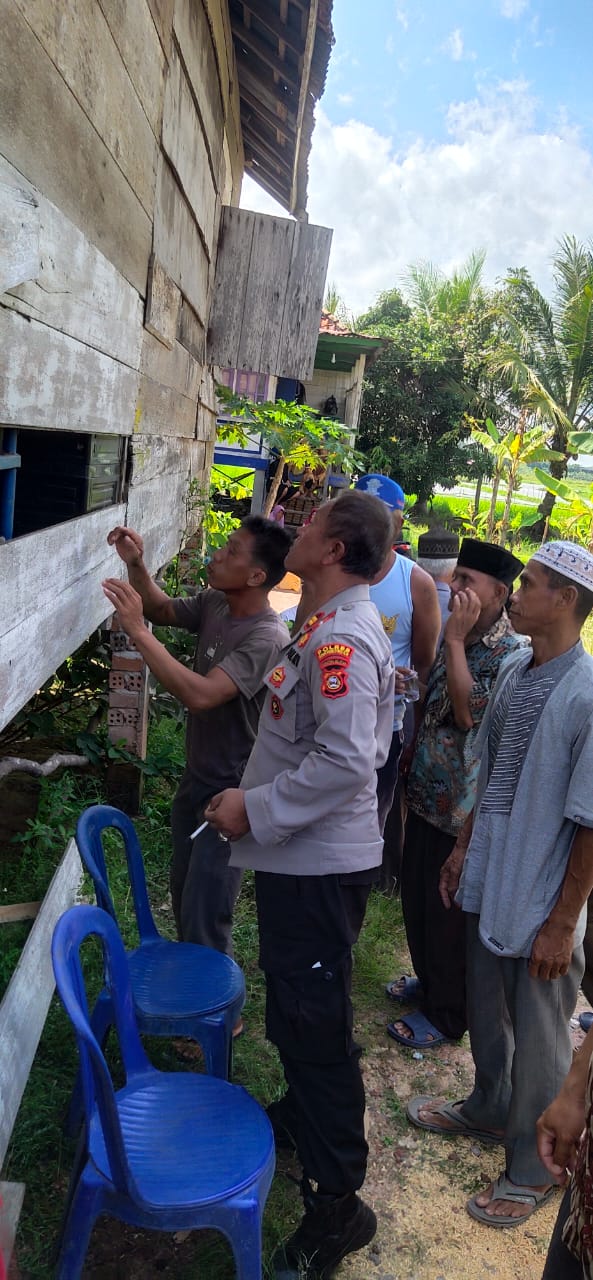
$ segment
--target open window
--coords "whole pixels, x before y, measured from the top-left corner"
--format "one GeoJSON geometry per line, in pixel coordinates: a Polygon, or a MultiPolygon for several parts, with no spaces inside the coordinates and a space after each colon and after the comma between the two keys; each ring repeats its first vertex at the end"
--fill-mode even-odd
{"type": "Polygon", "coordinates": [[[3,537],[7,540],[43,529],[120,501],[124,477],[125,441],[121,436],[50,430],[21,429],[17,432],[4,428],[0,456],[6,464],[0,472],[0,519],[3,537]]]}

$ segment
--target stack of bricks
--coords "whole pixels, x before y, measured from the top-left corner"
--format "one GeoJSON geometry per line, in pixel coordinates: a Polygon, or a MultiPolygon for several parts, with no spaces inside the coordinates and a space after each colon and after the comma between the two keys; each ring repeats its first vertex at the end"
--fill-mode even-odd
{"type": "MultiPolygon", "coordinates": [[[[110,635],[112,655],[109,677],[108,734],[111,743],[124,745],[130,753],[142,759],[146,756],[148,713],[148,667],[131,639],[122,628],[116,612],[112,618],[110,635]]],[[[133,766],[121,763],[110,769],[111,781],[109,788],[112,801],[131,812],[137,811],[141,790],[141,774],[133,766]]]]}

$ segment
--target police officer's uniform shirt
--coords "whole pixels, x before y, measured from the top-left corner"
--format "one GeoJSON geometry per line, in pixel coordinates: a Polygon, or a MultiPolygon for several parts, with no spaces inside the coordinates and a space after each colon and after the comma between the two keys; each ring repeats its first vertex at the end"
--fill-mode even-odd
{"type": "Polygon", "coordinates": [[[348,588],[324,604],[290,641],[264,679],[267,692],[256,741],[242,780],[251,832],[232,846],[231,865],[296,875],[319,875],[368,869],[381,863],[382,843],[377,823],[376,768],[385,763],[391,742],[393,725],[394,673],[390,645],[365,583],[348,588]]]}

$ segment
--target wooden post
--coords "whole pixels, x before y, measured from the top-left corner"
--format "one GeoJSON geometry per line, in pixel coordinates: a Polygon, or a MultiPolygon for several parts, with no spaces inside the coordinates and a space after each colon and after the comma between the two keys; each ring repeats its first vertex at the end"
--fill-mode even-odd
{"type": "MultiPolygon", "coordinates": [[[[109,675],[108,733],[111,743],[122,743],[130,753],[141,759],[146,757],[148,717],[148,668],[143,658],[121,626],[116,612],[111,621],[111,669],[109,675]]],[[[133,816],[138,813],[142,796],[143,774],[135,764],[123,761],[111,761],[108,767],[106,783],[109,802],[133,816]]]]}

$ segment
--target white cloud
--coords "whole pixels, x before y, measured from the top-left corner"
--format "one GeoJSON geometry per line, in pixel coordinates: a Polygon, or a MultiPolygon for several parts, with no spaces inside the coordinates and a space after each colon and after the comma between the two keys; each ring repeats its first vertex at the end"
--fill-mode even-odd
{"type": "MultiPolygon", "coordinates": [[[[448,271],[462,262],[473,248],[484,247],[487,251],[486,274],[491,283],[511,266],[526,265],[544,290],[551,289],[550,258],[561,235],[573,233],[585,241],[590,238],[590,210],[593,205],[593,158],[579,137],[561,118],[548,132],[537,129],[534,102],[524,81],[516,80],[480,92],[476,99],[451,104],[447,113],[448,139],[437,143],[419,137],[399,152],[392,139],[356,119],[337,127],[318,109],[309,168],[309,215],[312,222],[335,228],[329,274],[355,313],[367,308],[380,291],[398,284],[409,263],[428,258],[448,271]]],[[[263,194],[251,183],[244,204],[261,209],[263,194]]],[[[279,211],[270,200],[262,211],[279,211]]]]}
{"type": "Polygon", "coordinates": [[[409,29],[409,18],[407,12],[403,8],[399,7],[396,10],[396,19],[405,32],[409,29]]]}
{"type": "Polygon", "coordinates": [[[448,54],[454,61],[458,61],[462,60],[464,53],[464,47],[462,34],[460,29],[456,27],[449,35],[442,46],[442,50],[448,54]]]}
{"type": "Polygon", "coordinates": [[[516,21],[525,11],[529,5],[529,0],[501,0],[500,9],[502,16],[516,21]]]}
{"type": "Polygon", "coordinates": [[[395,44],[393,35],[390,32],[385,39],[385,51],[390,55],[394,54],[395,44]]]}
{"type": "Polygon", "coordinates": [[[338,100],[341,105],[347,105],[351,104],[354,100],[354,95],[348,92],[338,93],[337,96],[338,100]]]}

